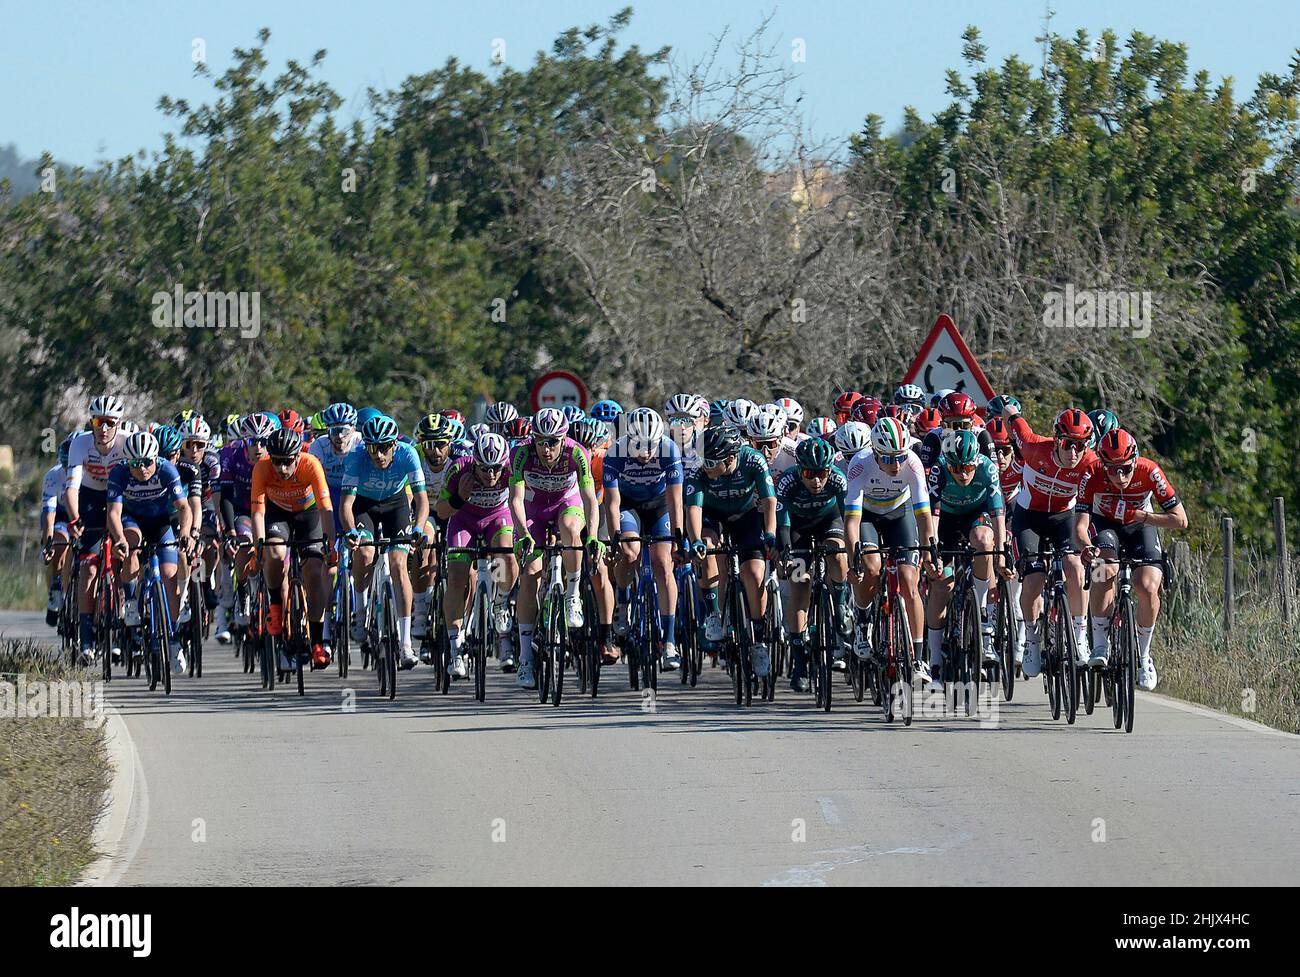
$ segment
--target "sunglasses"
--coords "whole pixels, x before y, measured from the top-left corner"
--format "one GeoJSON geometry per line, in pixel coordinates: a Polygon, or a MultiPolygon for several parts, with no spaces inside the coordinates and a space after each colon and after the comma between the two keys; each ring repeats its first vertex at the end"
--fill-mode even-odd
{"type": "Polygon", "coordinates": [[[973,474],[977,468],[977,464],[961,465],[955,465],[949,464],[947,467],[948,471],[954,474],[960,474],[964,475],[973,474]]]}
{"type": "Polygon", "coordinates": [[[821,479],[828,478],[830,473],[830,469],[823,469],[813,470],[815,469],[800,468],[800,475],[807,479],[821,479]]]}
{"type": "Polygon", "coordinates": [[[534,442],[541,447],[552,448],[557,446],[561,443],[561,439],[557,437],[534,437],[534,442]]]}
{"type": "Polygon", "coordinates": [[[365,447],[368,452],[383,454],[392,451],[396,446],[396,441],[384,444],[366,444],[365,447]]]}
{"type": "Polygon", "coordinates": [[[254,438],[248,439],[248,443],[257,447],[265,448],[269,440],[268,438],[254,438]]]}
{"type": "Polygon", "coordinates": [[[185,448],[190,449],[206,450],[210,442],[197,440],[193,440],[184,442],[185,448]]]}
{"type": "Polygon", "coordinates": [[[448,448],[451,443],[451,439],[446,440],[434,441],[425,441],[421,442],[421,446],[427,451],[442,450],[448,448]]]}
{"type": "Polygon", "coordinates": [[[972,427],[972,421],[968,418],[945,418],[943,421],[944,425],[956,430],[970,430],[972,427]]]}
{"type": "Polygon", "coordinates": [[[689,415],[676,415],[669,418],[668,422],[670,426],[684,426],[694,424],[695,418],[689,415]]]}
{"type": "Polygon", "coordinates": [[[1057,438],[1057,444],[1068,450],[1083,452],[1087,450],[1089,446],[1087,441],[1073,439],[1057,438]]]}
{"type": "Polygon", "coordinates": [[[278,467],[289,467],[295,464],[298,456],[288,457],[283,457],[271,456],[272,464],[278,467]]]}
{"type": "Polygon", "coordinates": [[[879,454],[876,456],[879,463],[883,465],[902,465],[908,457],[908,453],[902,453],[898,454],[879,454]]]}
{"type": "Polygon", "coordinates": [[[106,427],[116,427],[119,423],[119,419],[111,417],[93,417],[91,420],[93,426],[97,428],[106,427]]]}
{"type": "Polygon", "coordinates": [[[475,467],[478,471],[490,474],[494,474],[498,473],[504,469],[505,465],[486,465],[475,462],[475,467]]]}
{"type": "Polygon", "coordinates": [[[1108,474],[1121,476],[1121,477],[1129,475],[1136,467],[1131,463],[1123,465],[1106,465],[1105,468],[1108,474]]]}
{"type": "Polygon", "coordinates": [[[752,444],[757,448],[764,451],[773,449],[779,447],[779,441],[775,440],[766,440],[762,441],[756,441],[752,444]]]}
{"type": "Polygon", "coordinates": [[[996,452],[1001,455],[1010,454],[1014,451],[1012,445],[997,445],[995,448],[996,452]]]}
{"type": "Polygon", "coordinates": [[[154,464],[157,459],[149,458],[135,458],[131,459],[127,459],[128,465],[133,468],[146,468],[154,464]]]}
{"type": "Polygon", "coordinates": [[[354,429],[352,425],[336,425],[328,427],[328,434],[333,437],[344,436],[351,432],[354,429]]]}
{"type": "Polygon", "coordinates": [[[703,467],[710,470],[725,467],[735,456],[730,456],[726,458],[711,460],[707,458],[704,459],[703,467]]]}

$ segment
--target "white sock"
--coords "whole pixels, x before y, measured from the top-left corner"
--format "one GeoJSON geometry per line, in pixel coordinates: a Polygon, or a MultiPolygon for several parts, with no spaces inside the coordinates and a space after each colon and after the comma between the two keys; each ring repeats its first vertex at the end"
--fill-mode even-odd
{"type": "Polygon", "coordinates": [[[1073,616],[1073,622],[1076,644],[1081,647],[1085,645],[1085,640],[1087,624],[1087,615],[1073,616]]]}
{"type": "Polygon", "coordinates": [[[1139,626],[1137,628],[1138,646],[1139,658],[1145,658],[1150,656],[1150,647],[1154,631],[1154,625],[1146,628],[1139,626]]]}
{"type": "Polygon", "coordinates": [[[399,617],[397,624],[399,641],[400,645],[404,647],[410,645],[411,641],[411,615],[399,617]]]}
{"type": "Polygon", "coordinates": [[[534,626],[520,624],[517,629],[518,633],[520,649],[520,665],[530,665],[532,661],[533,649],[533,642],[534,626]]]}
{"type": "Polygon", "coordinates": [[[453,653],[459,653],[463,641],[460,626],[452,626],[448,628],[448,639],[453,653]]]}
{"type": "Polygon", "coordinates": [[[581,577],[581,571],[567,574],[567,583],[566,596],[573,597],[577,595],[581,577]]]}
{"type": "Polygon", "coordinates": [[[1037,646],[1040,642],[1040,633],[1039,635],[1040,624],[1039,620],[1023,621],[1025,632],[1026,641],[1037,646]]]}
{"type": "Polygon", "coordinates": [[[942,662],[942,647],[943,629],[938,629],[928,628],[928,642],[930,654],[930,661],[932,669],[938,669],[942,662]]]}
{"type": "Polygon", "coordinates": [[[1098,650],[1107,648],[1108,636],[1109,618],[1105,616],[1099,616],[1093,615],[1091,619],[1092,625],[1092,636],[1094,648],[1098,650]]]}
{"type": "Polygon", "coordinates": [[[355,616],[364,617],[364,610],[368,604],[370,589],[367,587],[362,589],[358,589],[356,595],[356,605],[354,610],[359,613],[355,616]]]}
{"type": "Polygon", "coordinates": [[[973,577],[973,586],[981,616],[985,616],[987,608],[987,599],[990,587],[990,580],[973,577]]]}

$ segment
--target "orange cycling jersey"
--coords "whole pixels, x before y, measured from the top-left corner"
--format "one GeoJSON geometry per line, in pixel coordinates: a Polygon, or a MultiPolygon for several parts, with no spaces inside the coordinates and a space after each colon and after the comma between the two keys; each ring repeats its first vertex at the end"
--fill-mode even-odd
{"type": "Polygon", "coordinates": [[[267,500],[279,508],[291,512],[301,512],[317,504],[322,509],[331,510],[332,506],[323,468],[319,460],[309,453],[304,452],[299,455],[296,467],[288,478],[281,478],[274,468],[269,457],[258,461],[253,470],[250,503],[250,512],[265,512],[267,500]]]}

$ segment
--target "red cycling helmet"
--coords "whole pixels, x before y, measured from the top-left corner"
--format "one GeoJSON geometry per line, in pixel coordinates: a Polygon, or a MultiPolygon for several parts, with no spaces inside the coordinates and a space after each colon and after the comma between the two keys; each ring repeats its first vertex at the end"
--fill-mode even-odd
{"type": "Polygon", "coordinates": [[[531,417],[519,416],[506,423],[504,432],[506,437],[512,439],[521,439],[530,436],[532,429],[532,421],[531,417]]]}
{"type": "Polygon", "coordinates": [[[976,406],[972,398],[962,392],[956,392],[946,395],[939,404],[939,410],[944,420],[956,418],[963,419],[973,419],[976,414],[976,406]]]}
{"type": "Polygon", "coordinates": [[[1096,450],[1105,465],[1120,465],[1136,459],[1138,452],[1136,440],[1126,431],[1122,429],[1115,429],[1103,436],[1096,450]]]}
{"type": "Polygon", "coordinates": [[[460,411],[453,409],[445,409],[438,412],[440,415],[464,424],[464,418],[460,411]]]}
{"type": "Polygon", "coordinates": [[[882,403],[877,397],[863,396],[851,405],[850,415],[851,420],[860,422],[872,427],[878,418],[883,407],[882,403]]]}
{"type": "Polygon", "coordinates": [[[908,410],[906,406],[892,403],[884,407],[882,416],[891,417],[897,419],[905,426],[909,425],[913,416],[912,412],[908,410]]]}
{"type": "Polygon", "coordinates": [[[1054,429],[1057,438],[1087,441],[1093,436],[1093,425],[1087,414],[1083,411],[1076,408],[1070,408],[1060,412],[1055,420],[1054,429]]]}
{"type": "Polygon", "coordinates": [[[915,422],[915,426],[918,432],[922,435],[940,427],[943,419],[939,410],[932,408],[927,408],[918,415],[915,422]]]}
{"type": "Polygon", "coordinates": [[[1010,430],[1005,421],[1000,417],[995,416],[986,422],[986,429],[995,445],[1008,445],[1012,444],[1010,430]]]}
{"type": "Polygon", "coordinates": [[[295,411],[291,409],[286,409],[279,414],[279,418],[283,427],[300,435],[303,435],[305,431],[305,423],[302,417],[295,411]]]}
{"type": "Polygon", "coordinates": [[[863,394],[856,391],[846,391],[837,398],[834,404],[834,413],[837,424],[842,424],[850,418],[853,406],[863,398],[863,394]]]}

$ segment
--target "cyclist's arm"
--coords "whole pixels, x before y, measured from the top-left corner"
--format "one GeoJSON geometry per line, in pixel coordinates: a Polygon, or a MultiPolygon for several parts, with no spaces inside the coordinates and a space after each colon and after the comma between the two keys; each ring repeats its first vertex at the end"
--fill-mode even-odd
{"type": "Polygon", "coordinates": [[[515,539],[522,539],[527,533],[527,521],[523,507],[525,484],[522,478],[516,480],[512,477],[509,489],[509,508],[514,528],[515,539]]]}
{"type": "Polygon", "coordinates": [[[354,502],[356,498],[355,492],[345,489],[340,511],[340,522],[341,526],[345,532],[350,532],[356,528],[356,525],[353,513],[354,502]]]}
{"type": "Polygon", "coordinates": [[[683,491],[681,483],[669,483],[666,488],[670,526],[670,532],[675,537],[679,536],[683,526],[682,501],[683,491]]]}
{"type": "Polygon", "coordinates": [[[178,534],[181,540],[187,539],[194,524],[192,511],[188,497],[174,499],[173,504],[179,520],[178,534]]]}
{"type": "Polygon", "coordinates": [[[615,538],[620,531],[621,507],[621,493],[616,480],[612,482],[606,479],[604,489],[604,503],[606,510],[606,520],[611,538],[615,538]]]}
{"type": "Polygon", "coordinates": [[[422,530],[429,516],[429,510],[428,493],[424,487],[421,487],[413,489],[413,497],[415,504],[415,512],[412,524],[422,530]]]}
{"type": "Polygon", "coordinates": [[[114,543],[122,543],[125,539],[122,519],[123,503],[119,500],[108,502],[106,509],[106,527],[110,537],[114,543]]]}
{"type": "Polygon", "coordinates": [[[1158,529],[1185,530],[1188,525],[1188,519],[1183,505],[1180,501],[1174,508],[1166,512],[1162,512],[1143,510],[1137,510],[1143,514],[1138,521],[1142,524],[1148,524],[1158,529]]]}
{"type": "Polygon", "coordinates": [[[1076,518],[1074,526],[1075,541],[1080,550],[1087,548],[1092,545],[1088,534],[1091,518],[1091,512],[1085,507],[1076,508],[1076,518]]]}
{"type": "Polygon", "coordinates": [[[772,495],[758,498],[758,505],[763,517],[764,527],[764,532],[770,536],[775,536],[776,530],[776,498],[772,495]]]}

